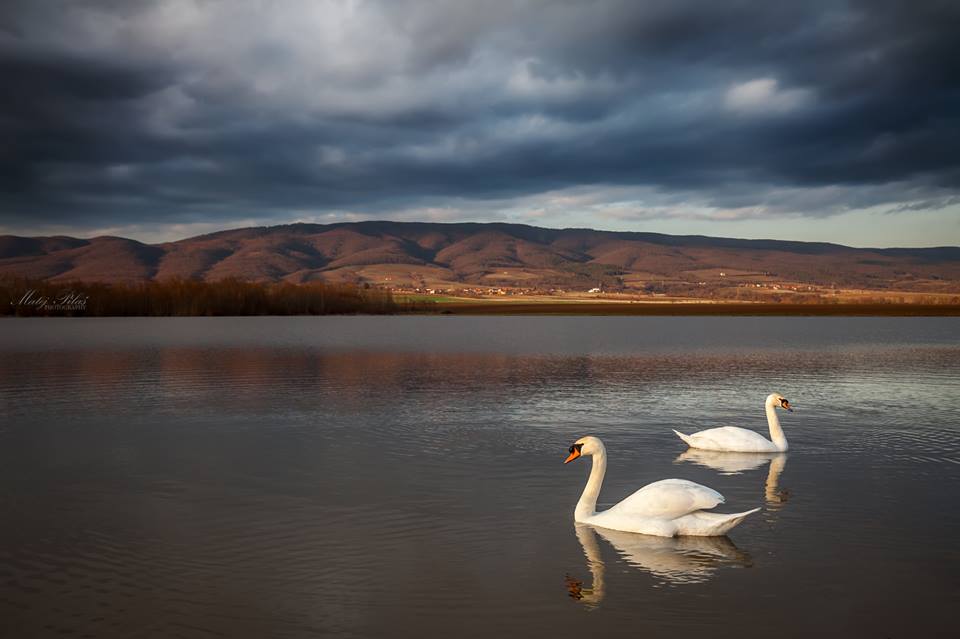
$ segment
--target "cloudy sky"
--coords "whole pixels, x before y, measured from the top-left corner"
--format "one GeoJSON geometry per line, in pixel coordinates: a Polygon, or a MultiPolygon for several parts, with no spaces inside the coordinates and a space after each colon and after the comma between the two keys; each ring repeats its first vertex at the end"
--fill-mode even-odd
{"type": "Polygon", "coordinates": [[[514,1],[424,0],[230,0],[4,0],[0,9],[0,234],[118,234],[154,242],[243,225],[371,219],[518,222],[549,226],[832,241],[859,246],[960,245],[960,3],[929,1],[798,2],[687,0],[514,1]]]}

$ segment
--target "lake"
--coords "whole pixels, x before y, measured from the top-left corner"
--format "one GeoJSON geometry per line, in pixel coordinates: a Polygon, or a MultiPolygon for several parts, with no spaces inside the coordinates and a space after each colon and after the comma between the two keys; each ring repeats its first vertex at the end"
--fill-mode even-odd
{"type": "Polygon", "coordinates": [[[433,317],[385,317],[8,319],[0,323],[0,637],[257,637],[726,636],[954,637],[960,591],[960,320],[955,318],[433,317]],[[610,463],[599,506],[610,506],[646,483],[673,476],[707,484],[727,496],[722,513],[763,507],[724,538],[669,540],[574,526],[573,510],[589,472],[590,459],[563,465],[569,444],[586,433],[604,439],[610,463]],[[774,390],[789,398],[796,412],[780,414],[791,448],[785,456],[692,455],[673,433],[734,424],[767,433],[762,400],[774,390]]]}

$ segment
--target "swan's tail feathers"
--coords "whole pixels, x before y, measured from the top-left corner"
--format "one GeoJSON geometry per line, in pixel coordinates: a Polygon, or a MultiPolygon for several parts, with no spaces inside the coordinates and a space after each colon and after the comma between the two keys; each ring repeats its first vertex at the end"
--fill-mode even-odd
{"type": "Polygon", "coordinates": [[[691,513],[675,520],[678,535],[703,536],[722,536],[740,523],[749,515],[762,509],[758,507],[744,512],[728,514],[714,513],[699,511],[691,513]]]}
{"type": "Polygon", "coordinates": [[[676,430],[672,429],[674,433],[690,447],[694,447],[691,437],[676,430]]]}

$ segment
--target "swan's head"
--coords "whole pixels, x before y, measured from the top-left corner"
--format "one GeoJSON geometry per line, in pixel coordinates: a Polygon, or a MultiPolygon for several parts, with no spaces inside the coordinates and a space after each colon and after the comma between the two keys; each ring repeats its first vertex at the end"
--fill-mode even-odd
{"type": "Polygon", "coordinates": [[[789,412],[794,412],[788,400],[778,393],[771,393],[766,400],[766,404],[769,406],[779,407],[788,411],[789,412]]]}
{"type": "Polygon", "coordinates": [[[587,436],[577,440],[575,443],[568,448],[569,454],[564,463],[568,463],[584,455],[594,455],[605,451],[605,447],[599,438],[591,436],[587,436]]]}

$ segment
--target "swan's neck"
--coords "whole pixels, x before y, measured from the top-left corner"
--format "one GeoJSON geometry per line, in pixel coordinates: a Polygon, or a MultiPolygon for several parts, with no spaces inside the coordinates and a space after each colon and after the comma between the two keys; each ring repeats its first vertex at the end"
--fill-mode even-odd
{"type": "Polygon", "coordinates": [[[605,450],[601,450],[592,456],[592,469],[588,480],[584,490],[577,504],[575,512],[575,521],[584,521],[596,513],[596,505],[605,473],[606,467],[606,457],[605,450]]]}
{"type": "Polygon", "coordinates": [[[788,450],[788,443],[780,424],[774,403],[766,403],[766,412],[771,440],[780,452],[788,450]]]}

